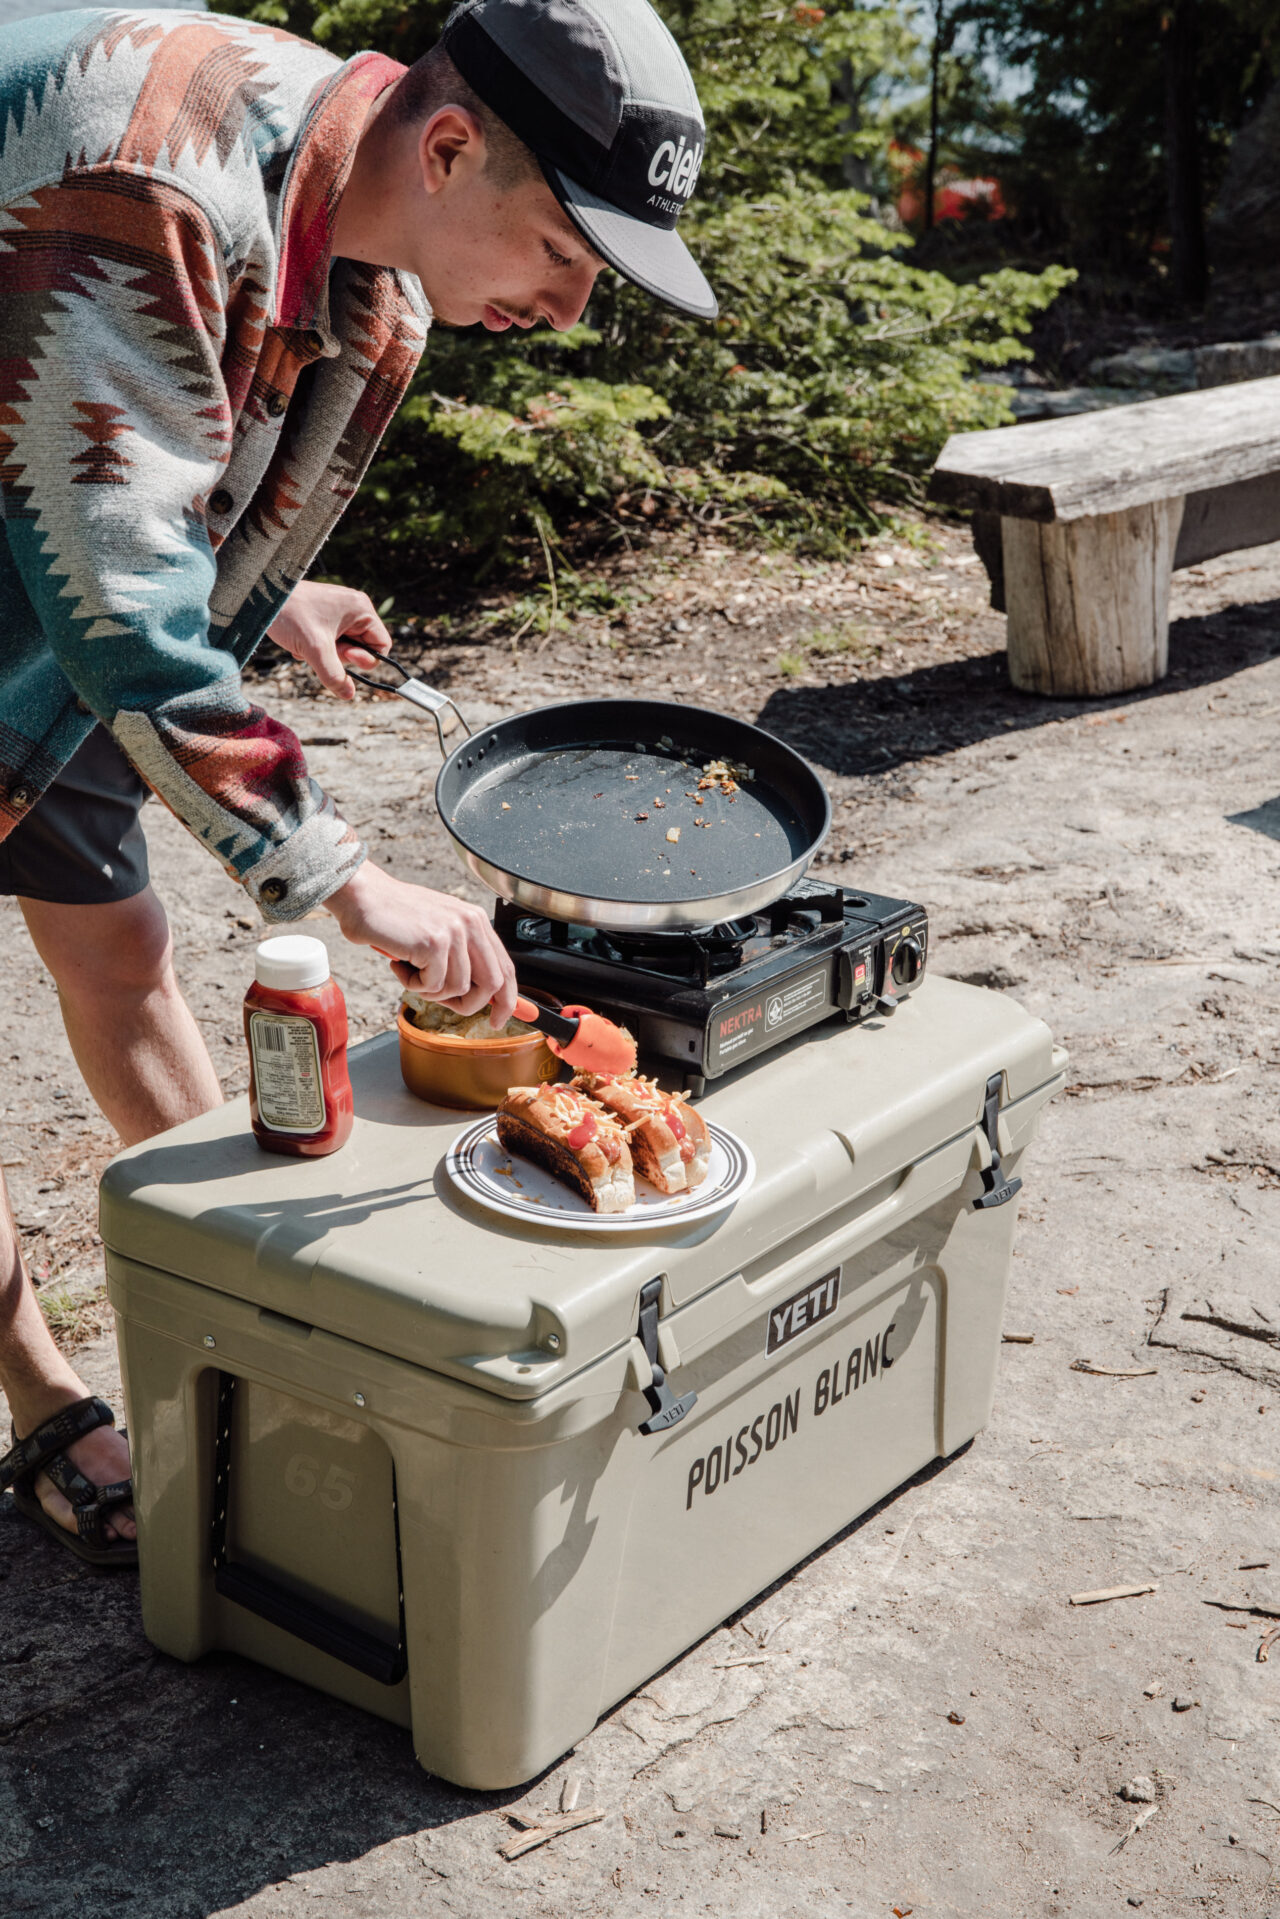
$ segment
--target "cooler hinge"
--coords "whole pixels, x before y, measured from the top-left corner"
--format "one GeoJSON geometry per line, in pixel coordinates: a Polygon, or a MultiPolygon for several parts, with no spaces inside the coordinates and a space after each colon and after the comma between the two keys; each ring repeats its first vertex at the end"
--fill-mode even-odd
{"type": "Polygon", "coordinates": [[[639,1431],[645,1435],[652,1435],[678,1424],[696,1403],[697,1395],[691,1392],[677,1398],[668,1386],[665,1371],[659,1359],[658,1334],[662,1280],[661,1275],[645,1284],[640,1293],[638,1336],[652,1371],[651,1383],[642,1390],[651,1409],[650,1416],[640,1424],[639,1431]]]}
{"type": "Polygon", "coordinates": [[[1007,1203],[1022,1187],[1020,1176],[1006,1177],[1001,1161],[999,1145],[999,1116],[1003,1074],[995,1073],[986,1082],[983,1115],[981,1125],[990,1149],[990,1165],[980,1169],[984,1190],[972,1203],[976,1210],[990,1209],[1007,1203]]]}

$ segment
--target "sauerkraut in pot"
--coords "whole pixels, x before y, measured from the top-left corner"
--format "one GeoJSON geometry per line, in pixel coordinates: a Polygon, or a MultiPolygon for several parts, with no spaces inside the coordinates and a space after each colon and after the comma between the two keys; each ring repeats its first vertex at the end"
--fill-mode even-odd
{"type": "Polygon", "coordinates": [[[533,1033],[537,1030],[513,1017],[501,1029],[494,1029],[490,1021],[489,1008],[470,1015],[462,1015],[413,991],[407,991],[402,998],[402,1010],[410,1023],[423,1031],[475,1042],[492,1041],[521,1037],[533,1033]]]}

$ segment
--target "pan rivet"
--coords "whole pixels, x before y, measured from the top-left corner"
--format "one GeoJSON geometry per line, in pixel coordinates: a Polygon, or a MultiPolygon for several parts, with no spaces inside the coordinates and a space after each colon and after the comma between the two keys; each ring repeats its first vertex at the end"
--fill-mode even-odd
{"type": "Polygon", "coordinates": [[[203,1339],[204,1346],[209,1349],[214,1349],[216,1344],[214,1336],[210,1334],[206,1334],[203,1339]]]}
{"type": "Polygon", "coordinates": [[[559,1335],[554,1333],[549,1333],[546,1337],[546,1342],[547,1347],[554,1351],[559,1351],[561,1344],[561,1340],[559,1335]]]}
{"type": "Polygon", "coordinates": [[[366,1403],[365,1395],[358,1391],[353,1394],[353,1402],[358,1407],[364,1407],[366,1403]]]}

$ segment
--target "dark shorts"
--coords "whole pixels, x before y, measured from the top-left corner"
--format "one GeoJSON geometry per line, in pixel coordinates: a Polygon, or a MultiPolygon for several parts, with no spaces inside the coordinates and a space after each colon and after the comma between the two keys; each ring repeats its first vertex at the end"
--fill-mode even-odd
{"type": "Polygon", "coordinates": [[[149,884],[147,849],[138,814],[149,791],[104,728],[98,725],[22,822],[0,844],[0,893],[51,903],[83,905],[107,904],[131,898],[149,884]]]}

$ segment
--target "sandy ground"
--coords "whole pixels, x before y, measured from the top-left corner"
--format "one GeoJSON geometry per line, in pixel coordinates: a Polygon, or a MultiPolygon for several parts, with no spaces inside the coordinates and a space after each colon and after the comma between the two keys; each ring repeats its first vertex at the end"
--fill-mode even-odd
{"type": "MultiPolygon", "coordinates": [[[[519,1793],[468,1795],[423,1775],[399,1731],[228,1657],[188,1669],[150,1650],[140,1630],[133,1577],[89,1575],[0,1504],[0,1911],[49,1919],[122,1911],[147,1919],[304,1915],[699,1913],[780,1919],[834,1915],[1184,1915],[1280,1919],[1280,1657],[1256,1657],[1280,1604],[1276,1424],[1280,1419],[1280,1155],[1275,1110],[1280,1041],[1276,880],[1280,872],[1280,548],[1213,563],[1177,581],[1171,676],[1145,696],[1084,706],[1028,700],[1005,687],[1000,630],[959,532],[934,528],[922,548],[890,539],[846,567],[798,570],[767,557],[666,551],[617,564],[614,609],[517,649],[465,613],[436,647],[411,630],[405,646],[475,714],[620,682],[757,716],[812,755],[830,779],[837,820],[820,872],[929,905],[937,970],[1014,994],[1071,1050],[1070,1081],[1027,1158],[1007,1328],[1035,1341],[1003,1346],[993,1423],[964,1454],[908,1485],[613,1713],[560,1766],[519,1793]],[[507,1865],[508,1813],[554,1809],[568,1776],[605,1818],[507,1865]],[[1072,1591],[1150,1581],[1148,1596],[1071,1609],[1072,1591]],[[763,1664],[723,1668],[768,1635],[763,1664]]],[[[0,1006],[0,1151],[41,1293],[95,1388],[119,1396],[113,1346],[95,1295],[94,1179],[111,1141],[85,1094],[15,906],[0,902],[6,983],[0,1006]]],[[[283,673],[263,696],[309,739],[316,769],[394,870],[466,891],[432,815],[430,732],[401,703],[312,701],[283,673]]],[[[153,806],[147,833],[178,941],[180,974],[230,1092],[245,1082],[237,1013],[256,929],[215,866],[153,806]]],[[[395,1002],[381,961],[343,949],[340,966],[358,1032],[385,1028],[395,1002]]]]}

